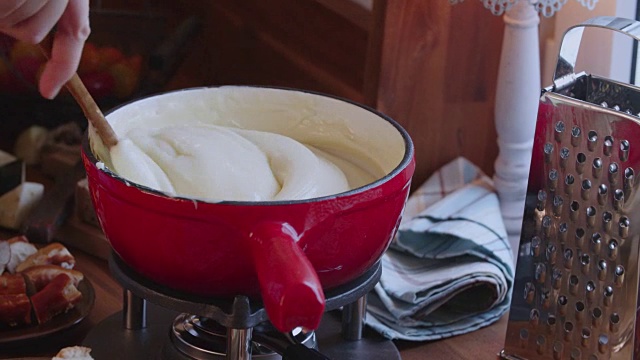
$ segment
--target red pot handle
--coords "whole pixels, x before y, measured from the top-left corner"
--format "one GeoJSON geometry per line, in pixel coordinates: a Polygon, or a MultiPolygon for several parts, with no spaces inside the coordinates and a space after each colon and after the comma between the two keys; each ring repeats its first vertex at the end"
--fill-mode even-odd
{"type": "Polygon", "coordinates": [[[318,277],[311,263],[297,244],[299,236],[289,224],[277,222],[265,222],[259,224],[249,236],[250,248],[260,287],[262,299],[267,313],[272,324],[281,332],[288,332],[299,326],[311,329],[317,329],[324,312],[325,300],[323,290],[318,277]]]}

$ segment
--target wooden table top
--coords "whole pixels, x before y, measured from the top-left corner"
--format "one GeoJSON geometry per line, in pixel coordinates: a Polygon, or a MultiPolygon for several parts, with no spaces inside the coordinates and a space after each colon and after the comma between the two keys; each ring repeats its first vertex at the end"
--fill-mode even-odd
{"type": "MultiPolygon", "coordinates": [[[[99,323],[107,317],[121,310],[123,293],[120,285],[114,280],[109,271],[107,262],[96,257],[72,249],[77,261],[76,268],[84,273],[91,282],[95,290],[96,301],[94,307],[88,317],[79,324],[63,332],[8,349],[6,345],[0,345],[0,358],[4,359],[17,357],[52,356],[62,347],[81,344],[82,340],[92,327],[99,323]]],[[[469,359],[496,359],[496,354],[503,348],[507,319],[506,315],[498,322],[485,328],[463,335],[438,341],[417,343],[409,342],[396,342],[403,360],[446,359],[464,360],[469,359]]]]}

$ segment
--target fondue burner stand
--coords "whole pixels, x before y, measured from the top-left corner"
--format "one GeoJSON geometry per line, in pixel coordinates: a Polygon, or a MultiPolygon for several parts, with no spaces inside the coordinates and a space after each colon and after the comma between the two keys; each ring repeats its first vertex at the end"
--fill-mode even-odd
{"type": "Polygon", "coordinates": [[[326,312],[317,331],[306,331],[299,328],[287,334],[280,333],[270,324],[262,303],[243,296],[237,296],[233,299],[206,298],[183,293],[159,285],[137,273],[122,261],[116,254],[112,253],[109,262],[111,272],[124,288],[124,310],[111,316],[92,328],[82,344],[91,348],[95,359],[115,359],[202,360],[207,359],[252,360],[304,359],[401,360],[399,352],[392,342],[363,327],[366,310],[366,294],[374,288],[381,275],[381,264],[377,263],[363,275],[349,283],[325,292],[326,302],[326,312]]]}

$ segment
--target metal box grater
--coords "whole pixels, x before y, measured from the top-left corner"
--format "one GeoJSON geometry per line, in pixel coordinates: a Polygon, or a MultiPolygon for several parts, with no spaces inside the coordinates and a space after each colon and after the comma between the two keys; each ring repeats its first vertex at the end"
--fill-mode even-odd
{"type": "Polygon", "coordinates": [[[587,27],[597,27],[620,32],[640,40],[640,23],[631,20],[608,17],[598,17],[569,29],[563,38],[553,86],[543,90],[540,100],[516,271],[516,275],[504,349],[498,356],[502,359],[569,359],[573,360],[640,359],[640,334],[638,305],[639,289],[638,265],[640,233],[640,197],[634,174],[640,170],[640,88],[584,73],[574,74],[574,67],[583,31],[587,27]]]}

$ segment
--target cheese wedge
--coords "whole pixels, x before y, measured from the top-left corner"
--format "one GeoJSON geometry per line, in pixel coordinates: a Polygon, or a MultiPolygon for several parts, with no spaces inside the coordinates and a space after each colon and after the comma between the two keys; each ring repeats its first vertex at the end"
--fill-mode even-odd
{"type": "Polygon", "coordinates": [[[0,197],[0,226],[6,228],[18,230],[29,213],[38,203],[42,198],[44,191],[44,187],[41,183],[26,182],[0,197]]]}
{"type": "Polygon", "coordinates": [[[0,166],[5,165],[9,163],[13,162],[18,159],[17,158],[11,154],[0,150],[0,166]]]}

